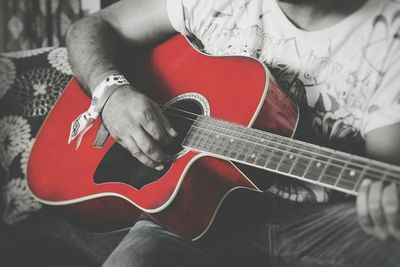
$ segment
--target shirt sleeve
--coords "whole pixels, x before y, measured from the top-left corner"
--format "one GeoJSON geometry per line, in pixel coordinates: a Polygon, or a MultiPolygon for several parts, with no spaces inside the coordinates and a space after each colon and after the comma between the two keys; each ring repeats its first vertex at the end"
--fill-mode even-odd
{"type": "Polygon", "coordinates": [[[167,11],[170,22],[176,31],[186,35],[190,34],[189,33],[186,29],[185,20],[184,10],[182,0],[167,0],[167,11]]]}
{"type": "Polygon", "coordinates": [[[167,11],[171,25],[173,26],[175,30],[183,34],[188,36],[193,35],[197,37],[201,34],[202,28],[204,31],[204,27],[210,24],[211,21],[215,19],[216,8],[223,7],[229,5],[231,0],[221,0],[217,1],[207,0],[167,0],[167,11]]]}
{"type": "Polygon", "coordinates": [[[361,135],[365,138],[366,134],[374,130],[385,127],[391,126],[400,122],[400,64],[393,64],[391,67],[383,77],[383,78],[372,97],[366,109],[363,121],[361,127],[361,135]]]}

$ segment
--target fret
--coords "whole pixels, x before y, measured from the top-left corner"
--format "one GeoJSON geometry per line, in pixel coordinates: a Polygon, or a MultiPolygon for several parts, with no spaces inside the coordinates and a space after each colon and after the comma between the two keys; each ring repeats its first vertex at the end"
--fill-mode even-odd
{"type": "Polygon", "coordinates": [[[289,142],[288,144],[287,142],[286,150],[287,150],[283,156],[283,157],[278,166],[277,170],[283,173],[289,173],[293,166],[294,162],[294,161],[297,157],[297,155],[299,152],[300,151],[292,147],[293,146],[293,142],[289,142]]]}
{"type": "Polygon", "coordinates": [[[239,128],[238,126],[234,126],[236,127],[241,130],[239,131],[233,131],[232,134],[233,141],[232,144],[232,148],[229,154],[228,153],[229,158],[233,159],[237,159],[237,157],[240,152],[240,151],[245,144],[246,143],[242,138],[245,128],[239,128]]]}
{"type": "Polygon", "coordinates": [[[219,154],[221,149],[221,144],[226,138],[225,132],[226,130],[223,126],[225,125],[221,122],[223,121],[215,120],[216,132],[217,132],[215,137],[218,141],[216,145],[215,150],[213,151],[215,154],[219,154]]]}
{"type": "Polygon", "coordinates": [[[357,188],[358,180],[359,182],[361,176],[365,169],[364,167],[358,165],[365,164],[365,162],[361,162],[358,160],[352,157],[350,157],[350,159],[345,166],[345,167],[339,176],[338,182],[336,186],[342,188],[352,191],[356,190],[357,188]]]}
{"type": "Polygon", "coordinates": [[[249,145],[253,144],[249,142],[249,140],[251,137],[251,133],[249,129],[247,128],[246,127],[243,133],[245,134],[244,143],[244,144],[241,149],[236,158],[238,160],[244,162],[244,161],[250,150],[251,146],[249,145]]]}
{"type": "Polygon", "coordinates": [[[197,121],[197,119],[193,124],[183,142],[183,145],[185,145],[189,147],[195,148],[195,144],[197,140],[198,136],[200,133],[200,131],[198,127],[196,127],[197,121]]]}
{"type": "Polygon", "coordinates": [[[231,145],[234,140],[230,137],[228,137],[228,138],[225,142],[225,144],[222,149],[220,153],[220,155],[230,158],[228,156],[232,148],[232,146],[231,145]]]}
{"type": "Polygon", "coordinates": [[[326,156],[329,157],[325,165],[324,171],[321,173],[321,177],[319,180],[321,183],[335,186],[337,183],[339,179],[340,174],[342,173],[345,167],[346,163],[346,162],[341,161],[341,157],[340,156],[333,153],[325,153],[326,156]]]}
{"type": "Polygon", "coordinates": [[[324,170],[326,166],[325,163],[327,160],[326,156],[322,156],[318,154],[316,154],[320,152],[318,149],[314,148],[310,148],[310,153],[314,154],[313,155],[313,158],[310,163],[309,167],[306,171],[303,177],[314,181],[319,181],[324,170]]]}
{"type": "Polygon", "coordinates": [[[266,135],[264,134],[260,134],[257,143],[257,148],[256,146],[253,152],[255,155],[254,161],[251,163],[255,163],[253,164],[258,165],[257,162],[260,161],[260,157],[262,152],[263,152],[265,147],[266,135]]]}
{"type": "Polygon", "coordinates": [[[299,149],[301,151],[297,157],[296,161],[293,165],[292,169],[288,172],[291,174],[298,177],[303,177],[310,165],[313,158],[313,154],[310,153],[306,150],[304,145],[294,143],[294,147],[299,149]]]}
{"type": "MultiPolygon", "coordinates": [[[[347,186],[346,185],[350,182],[343,177],[343,176],[346,171],[347,165],[347,163],[346,162],[342,168],[336,166],[336,168],[339,168],[339,172],[336,177],[336,181],[334,185],[336,187],[340,187],[339,185],[347,186]]],[[[351,186],[354,187],[354,184],[351,186]]],[[[347,189],[346,186],[345,188],[347,189]]]]}
{"type": "Polygon", "coordinates": [[[219,121],[214,119],[213,119],[209,121],[210,129],[211,133],[212,131],[212,135],[213,135],[209,144],[209,152],[214,153],[218,149],[218,145],[220,141],[220,133],[221,129],[219,126],[219,121]]]}
{"type": "Polygon", "coordinates": [[[187,137],[185,139],[190,141],[189,145],[193,148],[197,147],[197,142],[199,141],[201,130],[200,132],[201,127],[198,126],[203,123],[204,119],[205,118],[199,117],[198,117],[191,127],[187,137]]]}
{"type": "Polygon", "coordinates": [[[244,161],[250,164],[254,164],[256,160],[261,152],[263,148],[263,146],[258,144],[253,144],[253,145],[244,161]]]}
{"type": "MultiPolygon", "coordinates": [[[[321,177],[319,181],[323,184],[332,185],[336,187],[340,187],[349,190],[351,189],[347,179],[341,179],[345,172],[350,159],[347,155],[343,156],[340,152],[331,153],[324,151],[325,156],[330,157],[326,163],[324,170],[321,174],[321,177]]],[[[350,186],[354,187],[354,184],[350,186]]]]}
{"type": "Polygon", "coordinates": [[[292,176],[306,179],[354,192],[358,190],[361,183],[364,179],[377,180],[400,183],[400,169],[395,166],[332,150],[317,147],[301,142],[245,127],[206,117],[198,116],[194,122],[182,143],[183,146],[191,147],[198,150],[214,153],[235,160],[292,175],[292,176]]]}
{"type": "Polygon", "coordinates": [[[396,179],[395,180],[398,184],[400,175],[396,175],[396,170],[390,170],[384,167],[386,167],[386,166],[378,164],[375,162],[371,160],[368,161],[366,165],[365,164],[365,160],[361,162],[365,165],[362,167],[358,166],[358,169],[359,167],[357,181],[354,188],[355,192],[356,191],[358,190],[363,180],[368,179],[372,181],[376,181],[380,180],[385,181],[392,181],[392,179],[396,179]],[[385,178],[385,173],[387,170],[386,176],[385,178]]]}
{"type": "Polygon", "coordinates": [[[248,142],[248,148],[249,148],[247,152],[247,153],[244,154],[244,158],[243,161],[246,162],[247,162],[247,158],[250,157],[251,152],[256,143],[254,141],[253,135],[253,131],[251,130],[248,131],[250,132],[248,138],[247,137],[248,142]]]}
{"type": "Polygon", "coordinates": [[[197,149],[207,151],[207,144],[209,143],[209,139],[212,138],[212,132],[207,131],[208,123],[206,120],[209,118],[205,118],[204,121],[199,123],[199,125],[197,125],[197,129],[198,128],[200,133],[201,133],[199,138],[198,136],[198,141],[193,144],[197,149]]]}
{"type": "Polygon", "coordinates": [[[263,167],[266,165],[267,161],[271,154],[272,149],[268,146],[268,141],[269,141],[271,137],[269,136],[263,136],[263,137],[260,141],[262,145],[262,148],[257,158],[256,159],[255,164],[258,166],[263,167]]]}
{"type": "Polygon", "coordinates": [[[259,154],[256,159],[254,163],[255,165],[261,167],[265,167],[265,166],[270,155],[270,148],[266,147],[267,146],[262,146],[259,154]]]}
{"type": "Polygon", "coordinates": [[[331,164],[332,159],[329,156],[325,161],[323,169],[318,180],[318,182],[319,182],[326,185],[335,185],[336,182],[338,177],[333,177],[327,173],[327,169],[333,169],[329,167],[333,166],[331,164]]]}
{"type": "Polygon", "coordinates": [[[307,152],[302,151],[301,155],[298,156],[296,161],[289,173],[296,176],[300,177],[304,177],[307,171],[310,167],[311,163],[313,159],[313,155],[307,152]]]}
{"type": "Polygon", "coordinates": [[[190,130],[182,143],[183,146],[193,147],[192,144],[195,139],[194,137],[195,133],[194,129],[190,130]]]}
{"type": "Polygon", "coordinates": [[[230,138],[227,134],[227,130],[228,132],[226,125],[222,121],[218,121],[219,133],[218,138],[219,140],[216,148],[214,152],[218,155],[222,155],[222,152],[224,148],[227,144],[230,138]]]}
{"type": "Polygon", "coordinates": [[[259,144],[255,144],[249,154],[251,155],[247,157],[246,162],[252,164],[256,164],[256,161],[258,161],[261,153],[263,151],[264,147],[263,145],[259,144]]]}
{"type": "Polygon", "coordinates": [[[302,178],[311,179],[310,176],[310,174],[313,172],[309,170],[313,167],[314,162],[316,158],[315,159],[315,154],[308,152],[307,152],[303,154],[306,155],[308,153],[312,155],[310,159],[309,160],[308,165],[305,170],[303,175],[302,178]]]}
{"type": "Polygon", "coordinates": [[[363,181],[364,177],[366,174],[367,169],[369,165],[369,163],[367,163],[367,165],[363,167],[363,168],[358,177],[354,187],[353,190],[354,191],[358,191],[359,187],[360,186],[362,181],[363,181]]]}
{"type": "Polygon", "coordinates": [[[253,131],[253,133],[251,139],[250,139],[253,143],[249,152],[245,159],[245,162],[252,164],[254,164],[260,153],[263,147],[264,146],[260,144],[260,137],[262,134],[262,133],[257,131],[253,131]]]}
{"type": "MultiPolygon", "coordinates": [[[[219,128],[217,123],[214,119],[210,118],[208,118],[208,121],[204,128],[204,132],[207,132],[207,139],[205,143],[203,144],[204,150],[211,153],[217,149],[217,144],[219,140],[217,139],[219,128]]],[[[202,128],[203,130],[203,127],[199,127],[202,128]]]]}
{"type": "Polygon", "coordinates": [[[224,148],[221,154],[229,158],[233,158],[229,156],[234,149],[235,147],[235,141],[237,141],[238,134],[242,131],[242,129],[233,124],[229,124],[228,127],[229,136],[229,140],[224,148]],[[240,132],[237,131],[240,130],[240,132]]]}
{"type": "MultiPolygon", "coordinates": [[[[272,159],[275,152],[276,148],[278,145],[278,140],[275,136],[271,136],[268,141],[267,143],[268,149],[264,149],[267,150],[268,150],[269,154],[264,166],[265,167],[275,170],[269,166],[271,165],[269,164],[272,159]]],[[[272,165],[273,167],[273,164],[272,165]]]]}
{"type": "Polygon", "coordinates": [[[270,143],[271,141],[276,142],[275,147],[272,151],[271,153],[271,157],[269,158],[267,162],[266,167],[273,170],[277,170],[278,166],[285,154],[288,147],[284,145],[282,145],[282,139],[280,136],[279,139],[276,137],[272,137],[270,143]]]}
{"type": "MultiPolygon", "coordinates": [[[[303,150],[299,150],[295,148],[291,148],[293,149],[289,152],[293,153],[294,157],[294,158],[289,156],[289,160],[290,158],[292,161],[291,167],[288,171],[289,174],[293,174],[292,172],[295,167],[297,164],[299,160],[302,156],[303,152],[303,150]]],[[[302,176],[302,174],[298,175],[296,176],[302,176]]]]}
{"type": "Polygon", "coordinates": [[[237,159],[242,149],[246,144],[245,137],[246,139],[246,135],[245,132],[246,128],[242,128],[240,132],[236,132],[232,135],[235,137],[234,144],[234,146],[230,154],[229,153],[229,157],[233,159],[237,159]]]}

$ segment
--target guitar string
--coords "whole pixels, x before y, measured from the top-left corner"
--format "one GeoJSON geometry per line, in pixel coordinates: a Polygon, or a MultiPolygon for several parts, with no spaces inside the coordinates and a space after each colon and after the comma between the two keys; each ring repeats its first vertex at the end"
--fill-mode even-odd
{"type": "MultiPolygon", "coordinates": [[[[313,179],[305,177],[306,174],[313,174],[309,170],[305,170],[305,172],[302,176],[294,174],[291,171],[285,172],[292,175],[294,175],[297,177],[319,182],[324,183],[322,178],[331,178],[336,180],[334,184],[330,184],[326,182],[325,183],[332,186],[344,188],[347,190],[357,190],[354,188],[358,185],[359,181],[363,176],[354,176],[354,180],[347,179],[341,175],[337,176],[330,175],[327,171],[327,169],[321,166],[321,172],[315,172],[313,173],[320,177],[317,181],[313,179]],[[340,181],[346,182],[352,186],[352,189],[346,188],[344,185],[340,186],[340,181]]],[[[369,175],[368,179],[369,178],[385,181],[400,183],[396,177],[391,177],[385,176],[387,177],[381,178],[385,175],[382,174],[382,176],[369,175]]],[[[306,158],[313,160],[315,160],[314,158],[302,155],[298,155],[297,157],[306,158]]],[[[276,150],[271,152],[272,153],[277,150],[285,152],[289,152],[286,150],[275,148],[271,148],[276,150]]],[[[185,125],[194,127],[200,129],[204,129],[200,127],[191,125],[186,123],[185,125]]],[[[327,163],[327,165],[342,167],[342,166],[330,163],[327,163]]],[[[279,171],[279,166],[282,159],[279,162],[277,167],[274,171],[279,171]]],[[[348,167],[343,167],[343,169],[352,171],[352,169],[348,167]]],[[[266,164],[270,162],[270,160],[263,166],[267,168],[266,164]]],[[[227,136],[230,135],[222,134],[227,136]]],[[[217,132],[215,133],[221,134],[217,132]]],[[[170,114],[173,115],[177,114],[170,114]]],[[[209,131],[212,132],[214,131],[209,131]]]]}
{"type": "MultiPolygon", "coordinates": [[[[349,161],[337,158],[331,156],[339,156],[336,154],[343,154],[351,160],[353,157],[357,157],[367,165],[374,164],[376,168],[392,168],[393,172],[398,172],[400,175],[400,166],[395,165],[382,162],[351,154],[344,152],[332,149],[295,139],[290,138],[254,128],[248,127],[237,123],[229,122],[216,118],[201,115],[183,110],[175,108],[169,106],[169,108],[185,113],[206,119],[210,119],[224,123],[228,123],[233,126],[247,129],[247,130],[260,133],[272,138],[274,137],[280,139],[279,141],[290,142],[294,142],[305,147],[310,147],[319,151],[324,152],[332,154],[328,156],[322,153],[309,152],[309,151],[305,149],[297,148],[296,149],[302,150],[315,155],[320,155],[329,159],[333,159],[346,163],[349,161]]],[[[259,138],[260,137],[255,137],[251,134],[243,134],[243,132],[238,132],[232,129],[229,129],[230,131],[255,138],[259,138]]],[[[365,166],[361,164],[352,162],[352,166],[353,165],[365,168],[365,166]]],[[[208,124],[215,127],[224,128],[216,125],[208,124]]],[[[280,144],[291,147],[290,145],[282,143],[278,143],[280,144]]],[[[194,122],[197,121],[190,118],[187,118],[194,122]]]]}
{"type": "MultiPolygon", "coordinates": [[[[296,147],[286,143],[286,144],[281,141],[290,142],[294,142],[299,144],[302,143],[306,145],[310,145],[317,149],[322,148],[316,145],[311,144],[300,141],[295,139],[285,140],[285,137],[256,129],[246,127],[242,125],[236,126],[250,130],[255,130],[262,134],[266,134],[270,138],[274,137],[280,139],[277,141],[273,141],[271,138],[268,142],[291,148],[296,149],[300,151],[304,151],[315,156],[316,155],[329,159],[332,159],[339,162],[349,163],[349,161],[344,160],[339,158],[334,157],[325,155],[321,153],[311,152],[308,150],[296,147]]],[[[362,157],[356,156],[361,159],[367,161],[365,162],[368,166],[372,163],[379,165],[385,165],[383,166],[373,166],[384,171],[389,171],[386,169],[382,169],[383,167],[391,169],[390,171],[396,174],[400,174],[395,172],[400,172],[399,167],[394,165],[372,160],[362,157]]],[[[333,153],[327,150],[331,155],[335,156],[335,152],[344,154],[349,157],[349,160],[352,160],[353,155],[340,151],[330,150],[334,152],[333,153]]],[[[377,171],[375,169],[355,162],[350,162],[350,165],[357,166],[363,168],[367,167],[373,171],[377,171]]],[[[253,135],[241,132],[240,133],[232,129],[227,129],[233,132],[239,133],[240,135],[246,135],[254,138],[258,138],[263,139],[259,137],[254,137],[253,135]]],[[[218,128],[225,129],[225,128],[215,125],[203,122],[200,123],[212,126],[218,128]]],[[[243,139],[239,137],[234,137],[242,140],[258,144],[258,143],[251,141],[247,139],[243,139]]],[[[184,117],[180,117],[193,122],[197,121],[190,118],[184,117]]],[[[222,123],[226,123],[225,121],[216,119],[222,123]]],[[[202,117],[209,119],[209,118],[214,119],[209,117],[202,117]]],[[[233,122],[229,125],[235,125],[233,122]]],[[[180,111],[178,108],[174,110],[180,111]]],[[[220,132],[212,131],[218,133],[220,132]]],[[[194,114],[198,116],[200,115],[194,114]]],[[[335,165],[338,166],[342,165],[335,165]]]]}
{"type": "MultiPolygon", "coordinates": [[[[334,153],[340,153],[344,154],[351,159],[352,155],[347,153],[330,149],[325,148],[321,146],[316,145],[300,141],[301,140],[291,139],[278,135],[272,133],[259,130],[254,128],[250,128],[239,124],[230,123],[230,125],[247,129],[251,131],[255,131],[259,133],[267,135],[269,138],[274,137],[280,139],[279,141],[275,141],[269,140],[268,142],[276,143],[277,144],[291,148],[293,148],[291,145],[283,143],[280,141],[289,142],[295,142],[306,146],[310,146],[318,150],[324,150],[329,153],[335,155],[334,153]],[[285,138],[290,139],[285,141],[285,138]]],[[[358,163],[352,162],[351,165],[358,166],[363,168],[367,167],[372,163],[380,165],[384,165],[385,168],[391,168],[395,174],[400,174],[400,167],[390,164],[372,160],[364,157],[356,156],[367,162],[364,162],[368,165],[366,166],[358,163]]],[[[330,156],[328,156],[318,152],[311,152],[308,150],[294,147],[294,149],[300,150],[311,154],[320,156],[329,159],[346,163],[350,163],[348,161],[330,156]]],[[[184,110],[178,109],[171,107],[167,107],[178,111],[207,119],[213,119],[220,122],[225,123],[225,121],[218,119],[210,117],[204,116],[194,113],[188,112],[184,110]]],[[[233,132],[242,135],[249,136],[255,138],[260,138],[258,137],[254,137],[253,135],[241,132],[238,132],[232,129],[227,129],[233,132]]],[[[201,122],[204,124],[223,129],[225,128],[215,125],[209,123],[201,122]]],[[[181,117],[195,123],[197,121],[187,117],[181,117]]],[[[250,140],[239,138],[241,137],[234,137],[246,141],[250,140]]],[[[380,168],[384,168],[376,165],[375,167],[380,168]]],[[[368,167],[373,171],[375,171],[375,169],[368,167]]],[[[335,166],[343,167],[339,165],[335,166]]],[[[257,142],[252,142],[257,144],[257,142]]],[[[383,171],[387,171],[386,169],[383,171]]]]}
{"type": "MultiPolygon", "coordinates": [[[[211,117],[201,115],[172,107],[168,107],[168,108],[202,118],[206,119],[210,119],[224,123],[228,123],[232,126],[238,127],[241,129],[245,129],[265,135],[269,138],[277,138],[280,140],[276,143],[286,146],[293,147],[289,145],[281,142],[294,142],[305,147],[310,147],[320,152],[310,152],[308,150],[300,148],[295,148],[299,150],[305,151],[314,155],[318,155],[329,159],[333,159],[346,163],[349,161],[338,158],[333,157],[338,155],[334,153],[339,153],[344,154],[349,158],[353,157],[353,155],[340,151],[327,148],[310,143],[304,142],[300,140],[290,138],[254,128],[252,128],[239,124],[231,122],[227,122],[223,120],[211,117]],[[321,152],[325,152],[331,154],[328,156],[321,152]]],[[[373,163],[377,165],[385,165],[386,168],[388,164],[377,161],[372,160],[364,157],[356,156],[364,160],[366,165],[373,163]]],[[[255,138],[260,138],[247,133],[239,132],[233,129],[229,129],[229,130],[242,136],[249,136],[255,138]]],[[[352,165],[360,166],[364,168],[364,165],[357,163],[352,163],[352,165]]],[[[215,127],[224,129],[223,127],[207,123],[207,124],[215,127]]],[[[400,169],[392,166],[393,170],[400,172],[400,169]]],[[[186,118],[194,123],[197,119],[194,120],[190,118],[186,118]]],[[[247,140],[246,138],[241,140],[247,140]]],[[[274,141],[269,140],[273,143],[274,141]]]]}
{"type": "MultiPolygon", "coordinates": [[[[306,169],[304,174],[300,176],[300,175],[293,174],[291,171],[285,172],[300,178],[304,178],[308,180],[315,181],[329,185],[334,186],[338,188],[342,188],[348,190],[356,191],[356,187],[359,183],[360,178],[362,178],[362,176],[354,176],[355,179],[351,180],[350,179],[346,179],[346,177],[340,176],[335,176],[331,175],[323,168],[321,168],[322,172],[310,172],[310,171],[306,169]],[[326,182],[323,181],[323,178],[328,178],[328,177],[336,180],[334,184],[330,184],[326,182]],[[305,176],[307,174],[317,174],[316,176],[320,178],[317,180],[312,179],[305,176]],[[341,186],[339,181],[347,183],[351,185],[351,189],[343,185],[341,186]]],[[[371,176],[368,178],[372,178],[378,180],[387,180],[391,182],[398,183],[400,183],[400,181],[394,181],[397,179],[393,179],[389,177],[382,178],[383,174],[382,176],[371,176]]],[[[298,157],[313,159],[309,157],[301,155],[298,155],[298,157]]],[[[279,171],[279,167],[280,163],[279,162],[277,168],[270,168],[276,170],[274,171],[279,171]]],[[[264,167],[268,168],[266,164],[270,162],[270,161],[271,160],[267,161],[264,167]]],[[[348,168],[343,168],[351,171],[352,169],[348,168]]],[[[286,151],[287,150],[277,149],[276,150],[286,151]]],[[[197,126],[193,126],[200,129],[203,129],[197,126]]],[[[188,124],[184,125],[190,126],[192,126],[188,124]]],[[[170,115],[175,115],[176,117],[175,113],[170,115]]],[[[200,152],[202,152],[200,148],[200,152]]],[[[277,161],[281,162],[281,160],[277,161]]],[[[246,162],[245,160],[242,161],[246,162]]]]}
{"type": "MultiPolygon", "coordinates": [[[[322,173],[319,174],[319,176],[324,175],[323,177],[327,176],[338,180],[337,183],[340,181],[348,182],[354,184],[354,187],[358,182],[359,176],[353,176],[358,179],[356,181],[352,180],[346,179],[342,176],[338,177],[330,175],[326,171],[326,169],[325,169],[321,166],[322,173]]],[[[387,180],[397,182],[397,177],[389,177],[387,176],[383,178],[381,177],[385,175],[383,173],[382,176],[369,175],[369,178],[377,179],[378,180],[387,180]]],[[[354,171],[353,169],[332,163],[325,163],[328,165],[333,166],[340,167],[346,170],[354,171]]],[[[280,151],[284,153],[289,151],[282,149],[276,148],[270,148],[274,150],[276,150],[271,152],[280,151]]],[[[297,157],[305,158],[310,159],[315,161],[314,157],[310,157],[303,155],[297,155],[297,157]]],[[[230,137],[229,135],[213,131],[207,130],[206,131],[224,135],[230,137]]],[[[189,124],[185,124],[185,125],[194,127],[200,129],[204,130],[203,128],[189,124]]],[[[178,116],[180,115],[172,114],[171,115],[182,118],[187,120],[189,118],[178,116]]],[[[247,140],[241,139],[246,142],[250,142],[255,144],[259,144],[258,143],[247,140]]],[[[272,141],[272,143],[283,144],[281,143],[272,141]]],[[[259,146],[265,147],[267,147],[263,145],[259,146]]],[[[372,170],[376,173],[378,171],[372,170]]],[[[362,166],[364,168],[368,166],[362,166]]],[[[306,171],[306,173],[310,173],[308,172],[306,171]]],[[[287,173],[291,174],[290,172],[287,173]]],[[[302,149],[297,149],[300,150],[302,149]]]]}

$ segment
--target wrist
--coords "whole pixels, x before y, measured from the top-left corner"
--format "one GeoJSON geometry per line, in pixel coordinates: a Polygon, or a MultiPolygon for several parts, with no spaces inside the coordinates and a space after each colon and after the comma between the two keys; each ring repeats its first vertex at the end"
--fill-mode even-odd
{"type": "Polygon", "coordinates": [[[111,69],[107,70],[103,70],[101,73],[101,74],[95,72],[93,73],[88,81],[88,85],[90,89],[91,94],[93,97],[94,92],[99,85],[108,77],[115,74],[120,73],[116,70],[114,69],[111,69]]]}
{"type": "Polygon", "coordinates": [[[79,146],[80,142],[84,135],[92,126],[94,122],[101,113],[103,109],[105,104],[113,93],[117,91],[120,87],[125,85],[129,85],[128,81],[121,75],[114,74],[107,77],[101,82],[97,85],[93,92],[92,99],[91,103],[87,111],[83,113],[74,120],[71,125],[70,135],[68,143],[69,143],[78,136],[80,136],[77,145],[79,146]]]}
{"type": "Polygon", "coordinates": [[[93,92],[91,107],[98,113],[100,114],[105,104],[108,100],[112,94],[113,94],[123,86],[129,85],[129,83],[125,78],[123,75],[116,74],[112,74],[104,79],[104,80],[97,85],[93,92]]]}
{"type": "MultiPolygon", "coordinates": [[[[121,105],[121,103],[128,98],[129,94],[133,93],[131,92],[133,91],[131,86],[129,85],[122,85],[110,95],[108,99],[104,104],[103,111],[107,111],[108,110],[110,106],[121,105]]],[[[103,114],[102,112],[101,115],[103,114]]]]}

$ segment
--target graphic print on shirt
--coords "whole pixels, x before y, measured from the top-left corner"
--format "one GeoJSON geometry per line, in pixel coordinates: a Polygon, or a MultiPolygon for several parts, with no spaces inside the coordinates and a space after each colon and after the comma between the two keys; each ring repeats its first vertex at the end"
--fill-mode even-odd
{"type": "MultiPolygon", "coordinates": [[[[400,123],[400,90],[393,87],[397,74],[390,73],[390,69],[395,69],[400,55],[400,5],[389,0],[383,2],[371,0],[383,8],[369,7],[374,12],[370,15],[364,8],[362,20],[358,20],[358,25],[347,24],[333,32],[329,29],[321,31],[323,37],[311,33],[282,26],[283,13],[271,4],[273,0],[220,0],[210,4],[200,0],[183,0],[183,22],[188,32],[200,40],[204,47],[204,52],[214,55],[242,55],[257,58],[267,66],[282,88],[289,92],[306,111],[305,115],[314,136],[313,141],[321,145],[362,154],[364,145],[363,131],[385,126],[380,122],[384,116],[378,113],[391,114],[400,123]],[[399,110],[397,114],[391,110],[399,110]]],[[[294,186],[292,181],[285,181],[273,189],[281,196],[299,201],[327,201],[328,195],[320,190],[316,193],[310,194],[310,186],[294,186]]]]}

